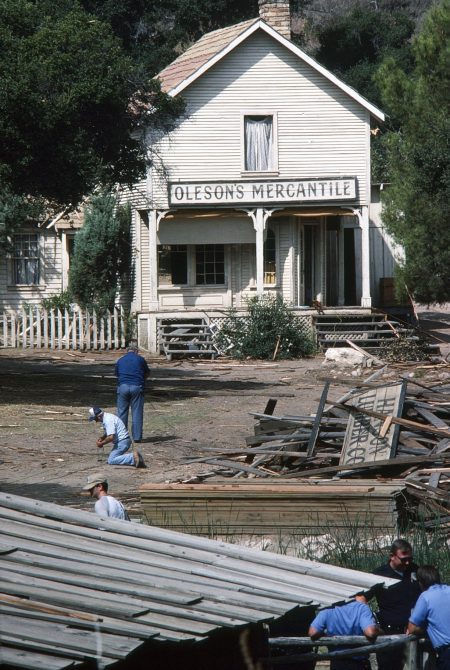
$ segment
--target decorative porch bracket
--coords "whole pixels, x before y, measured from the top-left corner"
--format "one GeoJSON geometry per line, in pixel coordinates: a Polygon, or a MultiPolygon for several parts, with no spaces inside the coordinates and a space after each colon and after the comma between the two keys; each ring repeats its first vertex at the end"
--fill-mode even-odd
{"type": "Polygon", "coordinates": [[[369,210],[367,206],[363,206],[359,209],[356,208],[351,210],[354,215],[358,218],[359,225],[361,229],[361,266],[362,278],[361,286],[362,290],[361,301],[361,306],[369,308],[372,306],[372,300],[370,290],[370,249],[369,226],[369,210]]]}
{"type": "Polygon", "coordinates": [[[256,234],[256,289],[258,295],[262,295],[264,290],[264,242],[267,235],[266,224],[269,217],[280,208],[269,209],[261,208],[256,208],[252,209],[242,209],[246,214],[251,217],[256,234]]]}

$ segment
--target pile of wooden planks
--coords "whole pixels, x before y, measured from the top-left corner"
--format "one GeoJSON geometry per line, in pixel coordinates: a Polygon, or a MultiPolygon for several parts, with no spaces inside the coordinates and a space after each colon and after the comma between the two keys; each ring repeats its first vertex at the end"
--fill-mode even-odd
{"type": "Polygon", "coordinates": [[[246,438],[246,448],[225,451],[206,447],[204,456],[186,459],[190,462],[204,462],[214,467],[196,482],[213,475],[237,477],[293,479],[318,478],[403,478],[410,494],[428,511],[428,516],[435,514],[450,515],[450,380],[445,380],[424,384],[410,378],[398,378],[386,383],[378,382],[377,373],[336,400],[330,400],[332,382],[326,382],[315,415],[275,415],[276,400],[269,400],[263,413],[251,413],[255,418],[255,434],[246,438]]]}

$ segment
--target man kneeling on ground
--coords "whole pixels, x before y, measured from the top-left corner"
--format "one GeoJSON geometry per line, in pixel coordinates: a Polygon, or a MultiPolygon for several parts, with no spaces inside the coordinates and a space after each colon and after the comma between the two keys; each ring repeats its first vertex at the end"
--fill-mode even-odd
{"type": "Polygon", "coordinates": [[[98,438],[96,443],[98,448],[102,448],[107,444],[112,444],[113,447],[109,455],[108,460],[108,465],[125,465],[139,467],[146,467],[144,461],[141,451],[135,447],[130,453],[129,451],[132,444],[130,436],[123,422],[114,414],[104,412],[100,407],[94,406],[89,409],[89,421],[102,422],[104,433],[102,437],[98,438]]]}

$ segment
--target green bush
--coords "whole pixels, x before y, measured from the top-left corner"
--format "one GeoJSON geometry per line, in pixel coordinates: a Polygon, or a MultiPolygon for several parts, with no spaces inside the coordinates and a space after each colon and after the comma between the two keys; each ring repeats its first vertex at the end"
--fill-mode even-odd
{"type": "Polygon", "coordinates": [[[67,290],[60,293],[52,295],[51,297],[45,298],[41,301],[41,306],[48,311],[53,310],[51,309],[64,311],[66,310],[70,312],[73,308],[73,299],[71,293],[67,290]]]}
{"type": "Polygon", "coordinates": [[[240,359],[246,358],[267,359],[293,359],[313,355],[316,350],[314,340],[311,332],[305,332],[304,324],[289,308],[280,296],[267,295],[262,297],[256,296],[247,301],[248,315],[238,316],[235,310],[231,310],[220,334],[224,343],[231,341],[233,346],[229,351],[232,357],[240,359]]]}

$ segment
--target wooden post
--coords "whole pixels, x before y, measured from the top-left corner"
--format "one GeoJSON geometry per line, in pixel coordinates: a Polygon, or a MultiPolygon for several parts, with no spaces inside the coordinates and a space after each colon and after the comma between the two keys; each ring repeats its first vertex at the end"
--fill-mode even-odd
{"type": "Polygon", "coordinates": [[[103,350],[105,349],[105,319],[109,318],[108,317],[103,315],[100,319],[100,335],[99,339],[100,349],[103,350]]]}
{"type": "Polygon", "coordinates": [[[93,341],[93,346],[94,350],[97,350],[98,346],[98,331],[97,314],[95,310],[93,310],[92,315],[92,319],[93,341]]]}
{"type": "Polygon", "coordinates": [[[405,670],[419,670],[418,659],[418,647],[417,640],[413,640],[408,644],[406,646],[406,655],[405,670]]]}
{"type": "Polygon", "coordinates": [[[48,312],[45,308],[43,311],[43,337],[44,347],[48,349],[48,329],[49,331],[48,324],[49,315],[48,312]]]}
{"type": "Polygon", "coordinates": [[[123,306],[121,304],[120,308],[120,312],[121,332],[121,348],[125,348],[125,319],[123,306]]]}
{"type": "Polygon", "coordinates": [[[83,312],[79,309],[78,316],[78,335],[80,350],[83,350],[85,346],[84,338],[83,319],[83,312]]]}
{"type": "Polygon", "coordinates": [[[72,348],[74,351],[77,347],[77,318],[75,312],[72,312],[72,348]]]}
{"type": "Polygon", "coordinates": [[[28,310],[29,330],[29,344],[31,349],[34,349],[34,327],[33,310],[31,306],[28,310]]]}
{"type": "Polygon", "coordinates": [[[16,318],[14,312],[11,316],[11,345],[14,349],[15,348],[17,344],[16,331],[16,318]]]}
{"type": "Polygon", "coordinates": [[[114,310],[114,345],[115,349],[119,349],[119,315],[117,307],[115,305],[114,310]]]}
{"type": "MultiPolygon", "coordinates": [[[[26,322],[27,322],[25,309],[21,310],[22,330],[22,347],[25,348],[26,344],[26,322]]],[[[20,337],[20,329],[19,331],[19,339],[20,337]]]]}
{"type": "Polygon", "coordinates": [[[35,311],[36,317],[36,347],[41,349],[42,345],[42,311],[40,307],[36,307],[35,311]]]}
{"type": "Polygon", "coordinates": [[[68,308],[65,308],[64,317],[64,323],[65,337],[64,335],[65,343],[65,348],[68,349],[70,348],[70,328],[69,313],[67,309],[68,308]]]}
{"type": "Polygon", "coordinates": [[[59,308],[57,311],[57,335],[58,349],[61,350],[63,345],[63,323],[62,314],[59,308]]]}
{"type": "Polygon", "coordinates": [[[51,349],[55,349],[55,312],[53,308],[52,308],[50,312],[50,347],[51,349]]]}

